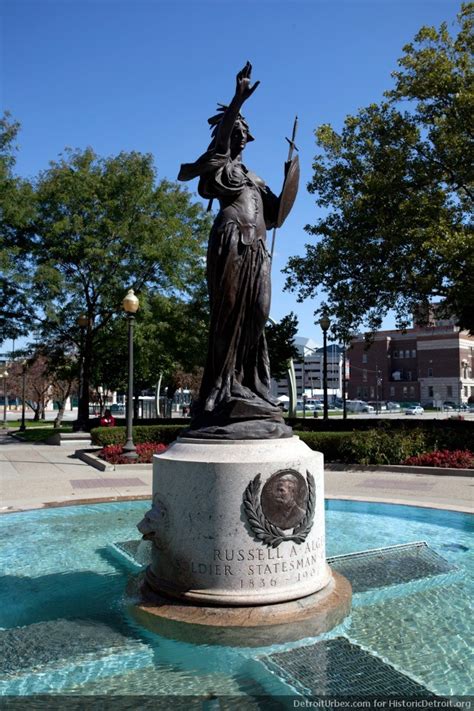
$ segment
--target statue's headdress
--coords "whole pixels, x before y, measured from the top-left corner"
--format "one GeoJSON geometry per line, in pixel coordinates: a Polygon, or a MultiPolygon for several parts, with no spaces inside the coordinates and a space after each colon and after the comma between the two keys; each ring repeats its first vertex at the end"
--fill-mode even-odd
{"type": "MultiPolygon", "coordinates": [[[[227,110],[228,106],[223,104],[218,103],[218,113],[208,119],[208,123],[209,123],[212,130],[211,135],[213,139],[216,137],[219,125],[223,117],[224,112],[227,110]]],[[[236,119],[236,123],[239,122],[246,128],[247,132],[247,142],[254,141],[254,137],[250,133],[248,124],[243,116],[239,113],[236,119]]]]}

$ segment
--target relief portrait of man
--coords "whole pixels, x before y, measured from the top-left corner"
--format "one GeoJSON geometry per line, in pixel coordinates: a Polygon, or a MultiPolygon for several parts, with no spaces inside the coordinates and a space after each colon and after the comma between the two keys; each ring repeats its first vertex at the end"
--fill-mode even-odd
{"type": "Polygon", "coordinates": [[[306,482],[302,475],[296,472],[286,470],[273,475],[264,485],[261,496],[261,503],[263,512],[268,521],[282,529],[291,529],[296,527],[303,519],[306,513],[308,494],[306,482]]]}

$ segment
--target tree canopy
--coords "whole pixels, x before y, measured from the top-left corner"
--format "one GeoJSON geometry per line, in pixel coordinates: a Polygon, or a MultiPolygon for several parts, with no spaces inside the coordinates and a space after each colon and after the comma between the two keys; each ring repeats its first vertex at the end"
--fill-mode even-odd
{"type": "Polygon", "coordinates": [[[301,301],[322,291],[326,299],[318,313],[327,312],[333,323],[332,331],[345,339],[351,330],[364,327],[371,331],[377,330],[389,310],[395,310],[398,326],[405,326],[419,306],[433,300],[442,301],[461,327],[474,331],[474,242],[470,217],[472,209],[473,184],[471,119],[474,107],[472,81],[473,20],[474,4],[462,5],[458,18],[458,36],[451,37],[446,22],[439,28],[423,27],[406,47],[394,73],[394,86],[380,103],[363,108],[355,116],[347,116],[340,132],[326,124],[315,129],[316,142],[321,151],[313,161],[314,175],[308,186],[325,215],[304,229],[318,241],[306,245],[306,255],[291,257],[286,268],[288,289],[296,291],[301,301]]]}
{"type": "MultiPolygon", "coordinates": [[[[145,307],[146,299],[155,294],[179,301],[187,302],[202,285],[204,244],[208,231],[208,218],[200,204],[192,202],[190,194],[176,184],[163,180],[157,183],[152,157],[134,152],[121,154],[110,158],[100,158],[90,149],[67,153],[40,175],[36,185],[36,215],[35,234],[31,244],[32,264],[32,285],[43,311],[39,326],[43,341],[79,341],[78,315],[84,314],[88,319],[82,342],[84,391],[88,389],[93,370],[97,365],[101,337],[117,330],[112,326],[122,315],[121,302],[128,288],[133,288],[145,307]]],[[[117,339],[107,342],[120,352],[117,339]]],[[[153,333],[148,332],[145,339],[153,339],[153,333]]]]}
{"type": "Polygon", "coordinates": [[[18,178],[14,173],[16,158],[16,139],[19,129],[19,124],[6,112],[0,119],[0,293],[0,343],[9,338],[15,338],[28,332],[28,323],[31,316],[31,310],[26,290],[27,278],[27,269],[25,269],[25,249],[32,226],[32,219],[34,212],[34,198],[32,188],[28,181],[18,178]]]}
{"type": "Polygon", "coordinates": [[[46,353],[60,351],[77,362],[81,350],[85,397],[91,383],[117,386],[123,380],[126,369],[126,331],[121,303],[128,289],[133,288],[142,302],[137,318],[137,383],[144,386],[156,381],[163,369],[176,355],[171,352],[177,337],[182,338],[179,367],[184,367],[194,358],[200,364],[202,349],[201,337],[196,337],[196,325],[205,320],[206,298],[202,298],[205,262],[205,249],[210,221],[202,206],[185,188],[166,180],[158,181],[152,155],[133,152],[102,158],[91,149],[67,150],[31,183],[14,176],[16,138],[20,125],[5,114],[0,125],[0,225],[2,238],[0,295],[2,308],[0,341],[24,333],[34,335],[46,353]],[[173,322],[172,335],[158,343],[153,342],[166,322],[159,321],[165,310],[168,322],[173,322]],[[79,315],[86,316],[82,333],[78,321],[79,315]],[[186,338],[183,330],[185,324],[189,331],[186,338]],[[160,325],[152,323],[156,317],[160,325]]]}
{"type": "Polygon", "coordinates": [[[299,355],[298,351],[294,343],[294,339],[298,329],[298,320],[296,315],[292,311],[278,322],[274,322],[266,326],[266,336],[270,360],[270,364],[271,374],[274,379],[279,380],[287,375],[289,363],[290,359],[298,359],[299,355]]]}
{"type": "Polygon", "coordinates": [[[200,205],[191,201],[189,193],[164,179],[156,185],[152,156],[133,152],[103,159],[88,149],[68,153],[40,175],[36,186],[37,212],[35,235],[31,245],[34,265],[33,282],[48,319],[48,330],[56,324],[59,331],[65,313],[86,314],[96,330],[104,325],[119,312],[122,299],[127,289],[158,291],[162,293],[190,293],[202,278],[203,241],[207,233],[207,220],[200,205]]]}

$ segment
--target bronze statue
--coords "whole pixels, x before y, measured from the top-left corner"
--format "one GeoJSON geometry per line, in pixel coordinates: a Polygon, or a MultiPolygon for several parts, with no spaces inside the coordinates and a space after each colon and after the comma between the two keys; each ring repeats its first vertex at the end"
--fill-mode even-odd
{"type": "Polygon", "coordinates": [[[208,354],[198,401],[193,406],[191,427],[186,436],[233,439],[261,439],[292,436],[291,428],[285,425],[278,403],[270,394],[270,367],[264,329],[269,316],[271,291],[270,282],[271,260],[266,241],[266,230],[280,226],[291,209],[296,194],[299,172],[298,157],[285,163],[285,181],[281,196],[275,196],[258,176],[246,168],[242,161],[242,152],[248,142],[254,140],[240,111],[243,104],[257,89],[258,81],[251,86],[251,65],[249,61],[237,75],[235,95],[228,106],[220,105],[217,114],[208,120],[212,130],[212,141],[205,153],[193,163],[181,165],[178,179],[185,181],[199,177],[198,192],[203,198],[219,200],[220,208],[210,233],[207,260],[207,275],[211,315],[208,354]]]}

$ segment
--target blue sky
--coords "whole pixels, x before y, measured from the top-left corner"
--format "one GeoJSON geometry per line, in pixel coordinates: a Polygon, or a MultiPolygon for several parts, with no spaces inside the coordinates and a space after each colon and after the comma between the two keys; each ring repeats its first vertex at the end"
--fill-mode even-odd
{"type": "MultiPolygon", "coordinates": [[[[300,317],[300,334],[321,340],[320,328],[314,325],[313,313],[318,302],[297,303],[294,295],[282,291],[285,279],[281,272],[290,255],[302,254],[309,239],[303,225],[316,222],[319,212],[306,186],[311,177],[311,162],[316,152],[314,127],[327,122],[340,129],[346,115],[382,97],[404,46],[423,24],[438,26],[444,19],[452,26],[461,3],[446,0],[169,0],[3,0],[1,15],[1,103],[21,124],[17,173],[32,178],[67,146],[84,148],[91,145],[99,155],[111,155],[125,149],[153,153],[159,178],[175,179],[181,162],[192,162],[209,144],[207,118],[215,112],[217,102],[227,103],[233,94],[236,73],[248,59],[253,63],[253,78],[262,82],[243,110],[256,140],[246,148],[244,162],[278,194],[288,147],[284,137],[290,135],[295,113],[300,118],[297,139],[301,164],[301,186],[294,209],[277,236],[273,273],[272,317],[278,319],[292,310],[300,317]]],[[[195,192],[196,180],[187,186],[195,192]]]]}

